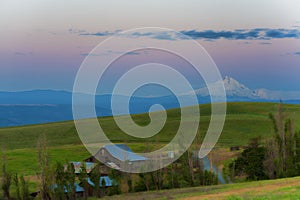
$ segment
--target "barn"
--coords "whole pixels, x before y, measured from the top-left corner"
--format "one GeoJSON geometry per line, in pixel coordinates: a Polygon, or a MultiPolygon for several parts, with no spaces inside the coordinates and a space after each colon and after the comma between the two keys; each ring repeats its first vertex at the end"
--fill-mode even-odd
{"type": "Polygon", "coordinates": [[[142,166],[143,163],[149,159],[133,152],[127,145],[123,144],[115,144],[113,145],[106,145],[101,148],[100,149],[96,154],[95,157],[99,158],[104,163],[112,168],[118,169],[122,168],[126,168],[128,170],[133,170],[134,166],[136,168],[140,166],[142,166]]]}

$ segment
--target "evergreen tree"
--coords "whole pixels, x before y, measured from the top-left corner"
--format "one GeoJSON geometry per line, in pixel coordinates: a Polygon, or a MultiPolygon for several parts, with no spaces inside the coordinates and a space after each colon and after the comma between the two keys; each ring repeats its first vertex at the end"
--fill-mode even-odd
{"type": "Polygon", "coordinates": [[[79,181],[80,181],[82,185],[81,185],[85,191],[84,194],[84,199],[87,199],[88,195],[88,190],[89,186],[88,179],[88,175],[86,170],[86,166],[85,163],[81,165],[81,168],[79,176],[79,181]]]}
{"type": "Polygon", "coordinates": [[[76,198],[76,188],[75,184],[76,178],[75,169],[73,163],[67,162],[66,168],[64,172],[65,172],[64,175],[66,186],[65,184],[66,189],[67,197],[69,200],[75,200],[76,198]]]}
{"type": "Polygon", "coordinates": [[[65,199],[65,195],[66,187],[67,184],[65,180],[64,167],[60,162],[58,162],[56,163],[55,172],[55,184],[50,188],[53,188],[54,196],[55,199],[60,200],[61,200],[65,199]]]}
{"type": "Polygon", "coordinates": [[[235,175],[247,174],[247,179],[252,180],[259,180],[266,179],[267,177],[265,173],[264,166],[264,162],[266,154],[266,148],[260,144],[260,138],[252,138],[248,146],[234,162],[228,166],[232,169],[234,166],[235,175]]]}
{"type": "Polygon", "coordinates": [[[99,165],[95,166],[93,170],[90,173],[90,178],[91,180],[94,184],[94,196],[99,198],[101,195],[100,179],[101,175],[100,170],[100,168],[99,165]]]}

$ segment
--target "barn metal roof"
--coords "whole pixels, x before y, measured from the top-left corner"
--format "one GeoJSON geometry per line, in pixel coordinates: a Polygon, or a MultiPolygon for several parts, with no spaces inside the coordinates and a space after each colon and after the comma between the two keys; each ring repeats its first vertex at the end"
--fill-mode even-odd
{"type": "Polygon", "coordinates": [[[127,145],[123,144],[116,144],[112,145],[106,145],[102,148],[105,148],[111,155],[119,160],[124,161],[128,161],[132,162],[135,161],[143,161],[147,160],[147,158],[139,155],[133,152],[132,151],[127,145]]]}

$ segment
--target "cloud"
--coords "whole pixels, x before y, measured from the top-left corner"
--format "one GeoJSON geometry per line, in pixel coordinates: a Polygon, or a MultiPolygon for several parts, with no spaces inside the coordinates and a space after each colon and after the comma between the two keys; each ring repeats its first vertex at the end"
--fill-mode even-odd
{"type": "Polygon", "coordinates": [[[117,36],[128,37],[140,37],[151,38],[159,40],[177,40],[192,39],[201,40],[199,39],[213,41],[221,39],[234,40],[266,40],[277,39],[292,38],[296,39],[300,38],[300,29],[295,28],[291,29],[287,29],[279,28],[281,29],[258,28],[254,29],[246,29],[224,30],[217,31],[215,30],[207,30],[199,31],[195,29],[191,30],[183,30],[177,33],[169,31],[151,32],[134,32],[130,34],[125,33],[121,33],[120,34],[121,30],[96,32],[92,33],[82,30],[78,30],[70,29],[69,32],[77,34],[81,36],[110,36],[116,34],[117,36]]]}
{"type": "Polygon", "coordinates": [[[270,29],[265,32],[265,36],[268,38],[299,38],[300,34],[300,31],[297,29],[270,29]]]}
{"type": "Polygon", "coordinates": [[[154,35],[154,33],[150,32],[144,32],[146,33],[138,32],[132,32],[134,33],[130,34],[131,36],[136,37],[150,37],[154,35]]]}
{"type": "Polygon", "coordinates": [[[101,56],[105,54],[100,54],[86,53],[82,53],[79,55],[84,56],[86,57],[87,56],[101,56]]]}
{"type": "Polygon", "coordinates": [[[75,29],[71,28],[67,31],[72,34],[76,34],[80,36],[110,36],[115,34],[121,31],[121,30],[110,31],[90,32],[87,31],[82,29],[75,29]]]}
{"type": "Polygon", "coordinates": [[[121,33],[120,34],[121,30],[117,30],[112,32],[110,31],[99,32],[91,33],[82,31],[77,33],[81,36],[110,36],[114,35],[118,36],[127,37],[139,38],[140,37],[151,38],[161,40],[177,40],[177,38],[173,33],[165,31],[157,32],[134,32],[130,34],[125,33],[121,33]]]}
{"type": "Polygon", "coordinates": [[[97,54],[93,53],[83,53],[79,55],[84,56],[106,56],[115,54],[118,55],[139,55],[142,53],[134,51],[129,52],[125,52],[117,51],[108,50],[108,51],[101,53],[97,54]]]}
{"type": "Polygon", "coordinates": [[[133,51],[125,53],[125,55],[140,55],[142,53],[138,52],[133,51]]]}
{"type": "Polygon", "coordinates": [[[181,39],[180,36],[180,35],[170,31],[162,31],[158,32],[135,32],[131,34],[121,34],[122,36],[133,37],[143,37],[155,39],[160,40],[176,40],[181,39]]]}
{"type": "Polygon", "coordinates": [[[14,52],[15,55],[20,56],[24,56],[31,55],[34,53],[30,52],[14,52]]]}
{"type": "Polygon", "coordinates": [[[168,32],[162,32],[160,33],[154,34],[152,38],[154,39],[163,40],[177,40],[177,38],[173,37],[175,36],[168,32]]]}
{"type": "Polygon", "coordinates": [[[300,30],[298,29],[273,29],[261,28],[258,28],[254,29],[239,29],[232,31],[221,31],[207,30],[203,31],[191,30],[185,30],[180,32],[194,39],[211,39],[216,40],[220,39],[239,40],[269,40],[274,39],[293,38],[297,39],[300,38],[300,30]]]}
{"type": "Polygon", "coordinates": [[[300,56],[300,52],[289,52],[287,53],[280,55],[282,56],[300,56]]]}
{"type": "Polygon", "coordinates": [[[271,45],[273,43],[269,42],[261,42],[258,44],[265,45],[271,45]]]}
{"type": "Polygon", "coordinates": [[[110,36],[114,34],[114,32],[104,31],[106,32],[99,32],[91,33],[83,32],[85,33],[81,33],[78,35],[85,36],[110,36]]]}
{"type": "Polygon", "coordinates": [[[75,29],[71,28],[67,30],[69,31],[68,32],[72,34],[77,34],[86,33],[86,31],[82,29],[75,29]]]}
{"type": "Polygon", "coordinates": [[[247,39],[254,38],[258,37],[259,31],[255,30],[247,31],[240,30],[234,31],[216,31],[210,30],[200,31],[194,30],[190,30],[188,31],[181,31],[181,33],[186,35],[194,39],[212,39],[214,40],[223,38],[228,39],[247,39]]]}

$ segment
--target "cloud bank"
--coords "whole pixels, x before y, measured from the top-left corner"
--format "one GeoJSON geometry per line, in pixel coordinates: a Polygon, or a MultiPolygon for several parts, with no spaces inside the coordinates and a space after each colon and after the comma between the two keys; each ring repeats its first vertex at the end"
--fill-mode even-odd
{"type": "Polygon", "coordinates": [[[220,39],[239,40],[268,40],[275,39],[292,38],[296,39],[300,38],[300,30],[298,29],[273,29],[261,28],[258,28],[254,29],[239,29],[232,31],[221,31],[207,30],[203,31],[191,30],[186,31],[186,30],[180,32],[192,38],[193,39],[207,39],[216,40],[220,39]]]}
{"type": "Polygon", "coordinates": [[[174,34],[174,32],[160,31],[162,32],[135,32],[129,35],[120,33],[121,30],[112,31],[92,32],[88,32],[84,30],[75,31],[72,29],[68,31],[75,33],[81,36],[107,36],[116,35],[128,37],[143,37],[156,39],[161,40],[175,40],[192,39],[201,40],[199,39],[210,40],[217,40],[221,39],[236,40],[261,40],[282,39],[287,38],[300,39],[300,29],[285,29],[281,28],[277,29],[261,28],[256,28],[254,29],[247,29],[225,30],[218,31],[214,30],[209,30],[199,31],[195,29],[193,30],[183,30],[178,32],[178,34],[174,34]]]}

